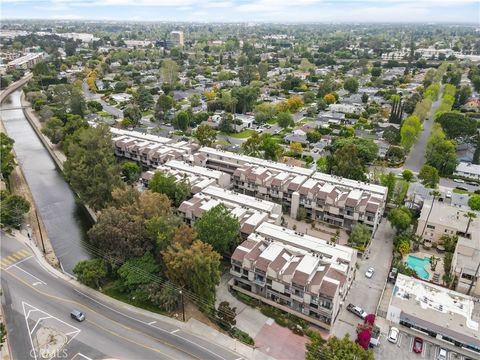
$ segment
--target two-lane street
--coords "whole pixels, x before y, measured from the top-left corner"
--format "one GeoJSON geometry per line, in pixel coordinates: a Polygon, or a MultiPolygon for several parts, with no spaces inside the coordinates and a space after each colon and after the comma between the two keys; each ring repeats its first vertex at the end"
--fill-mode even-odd
{"type": "Polygon", "coordinates": [[[75,286],[73,281],[68,281],[46,270],[45,265],[36,258],[31,248],[17,239],[2,232],[1,255],[0,265],[2,271],[1,282],[3,291],[2,304],[6,320],[10,348],[13,352],[13,359],[39,359],[46,344],[38,344],[41,335],[47,331],[66,342],[62,349],[63,358],[88,358],[92,359],[105,358],[128,359],[221,359],[232,360],[241,358],[238,354],[185,332],[172,320],[168,319],[164,321],[135,312],[111,302],[107,302],[94,293],[75,286]],[[78,322],[70,317],[70,313],[74,308],[86,313],[86,321],[78,322]]]}

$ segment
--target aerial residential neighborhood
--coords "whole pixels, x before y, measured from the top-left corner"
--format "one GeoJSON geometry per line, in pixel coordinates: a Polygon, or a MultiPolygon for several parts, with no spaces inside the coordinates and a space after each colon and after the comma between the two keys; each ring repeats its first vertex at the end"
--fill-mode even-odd
{"type": "Polygon", "coordinates": [[[293,4],[255,0],[195,2],[11,0],[2,5],[0,32],[0,179],[1,273],[0,350],[2,359],[156,359],[401,360],[405,359],[458,360],[480,359],[480,9],[475,1],[450,2],[410,1],[304,2],[293,4]]]}

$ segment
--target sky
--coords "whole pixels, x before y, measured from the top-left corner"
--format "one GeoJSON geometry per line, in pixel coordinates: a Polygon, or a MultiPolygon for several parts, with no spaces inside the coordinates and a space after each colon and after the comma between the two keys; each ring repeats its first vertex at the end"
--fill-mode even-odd
{"type": "Polygon", "coordinates": [[[480,0],[475,0],[1,0],[0,11],[0,19],[16,18],[21,19],[31,18],[40,19],[107,20],[208,22],[290,22],[369,22],[464,23],[480,24],[480,0]]]}

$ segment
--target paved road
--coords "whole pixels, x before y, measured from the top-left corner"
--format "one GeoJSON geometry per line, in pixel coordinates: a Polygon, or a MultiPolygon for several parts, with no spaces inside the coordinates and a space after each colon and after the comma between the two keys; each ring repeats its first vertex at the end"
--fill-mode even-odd
{"type": "Polygon", "coordinates": [[[409,169],[417,173],[419,172],[421,168],[426,162],[425,155],[427,143],[433,126],[434,120],[434,116],[435,112],[439,105],[440,105],[443,93],[443,87],[441,92],[437,101],[433,103],[430,111],[429,118],[423,122],[423,130],[420,136],[417,140],[407,157],[405,164],[403,168],[409,169]]]}
{"type": "Polygon", "coordinates": [[[90,91],[88,86],[86,82],[83,82],[82,87],[87,101],[93,100],[97,101],[102,104],[103,108],[103,110],[107,112],[115,117],[119,118],[123,118],[123,111],[120,110],[110,105],[102,99],[100,94],[95,94],[91,92],[90,91]]]}
{"type": "Polygon", "coordinates": [[[392,258],[393,244],[393,237],[394,233],[388,221],[384,218],[379,226],[368,250],[368,256],[363,259],[359,258],[357,262],[359,266],[356,273],[355,279],[349,291],[332,330],[332,334],[338,337],[343,337],[346,333],[350,333],[350,338],[356,339],[356,328],[358,323],[363,322],[360,318],[349,312],[346,308],[349,303],[359,306],[367,312],[375,314],[377,306],[380,300],[382,290],[389,272],[392,258]],[[371,279],[365,278],[365,273],[369,267],[373,267],[376,271],[371,279]]]}
{"type": "Polygon", "coordinates": [[[68,355],[63,358],[88,359],[113,358],[120,359],[219,359],[232,360],[241,358],[239,355],[181,330],[173,319],[159,320],[158,316],[153,317],[147,316],[145,312],[134,312],[113,302],[109,302],[95,293],[77,286],[72,281],[68,281],[46,270],[45,265],[34,256],[35,252],[24,243],[17,239],[2,233],[1,254],[1,283],[3,292],[2,303],[5,313],[10,345],[14,359],[40,359],[38,349],[34,340],[41,329],[53,329],[67,337],[68,342],[62,350],[68,355]],[[80,323],[71,319],[69,315],[73,307],[86,312],[86,320],[80,323]]]}

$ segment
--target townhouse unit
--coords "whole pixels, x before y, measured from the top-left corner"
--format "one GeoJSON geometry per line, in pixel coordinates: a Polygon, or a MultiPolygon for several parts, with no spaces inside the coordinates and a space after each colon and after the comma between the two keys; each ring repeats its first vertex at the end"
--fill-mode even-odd
{"type": "Polygon", "coordinates": [[[357,181],[318,172],[316,172],[312,177],[302,184],[292,196],[291,211],[291,216],[297,215],[299,208],[304,208],[307,216],[312,219],[326,222],[341,227],[348,229],[357,223],[362,223],[368,226],[374,234],[381,220],[385,207],[388,189],[386,187],[357,181]]]}
{"type": "Polygon", "coordinates": [[[456,346],[456,351],[475,359],[480,358],[480,330],[479,326],[480,318],[480,302],[476,298],[462,294],[447,288],[401,274],[398,274],[387,312],[387,320],[400,325],[410,328],[416,332],[456,346]]]}
{"type": "Polygon", "coordinates": [[[237,193],[212,185],[205,188],[190,199],[183,202],[178,209],[187,223],[192,224],[201,217],[203,213],[220,204],[225,205],[230,211],[230,213],[238,218],[240,223],[240,233],[246,238],[259,226],[265,222],[279,224],[281,221],[281,206],[277,204],[245,195],[237,193]]]}
{"type": "Polygon", "coordinates": [[[464,162],[460,162],[457,166],[454,173],[455,176],[461,176],[467,178],[478,180],[480,180],[480,165],[469,163],[464,162]]]}
{"type": "Polygon", "coordinates": [[[259,300],[310,322],[325,329],[330,329],[337,316],[355,275],[357,251],[354,249],[290,230],[274,224],[262,223],[242,244],[237,247],[232,256],[230,273],[233,277],[229,282],[229,287],[234,290],[246,294],[259,300]]]}
{"type": "Polygon", "coordinates": [[[148,182],[155,172],[160,171],[173,175],[178,181],[185,179],[189,182],[192,190],[192,195],[203,191],[207,186],[214,185],[224,188],[230,187],[230,175],[214,170],[207,169],[203,167],[190,164],[186,162],[177,160],[171,160],[157,167],[157,169],[148,171],[142,174],[142,179],[145,184],[148,184],[148,182]]]}
{"type": "Polygon", "coordinates": [[[181,160],[195,152],[199,148],[198,144],[184,141],[179,142],[175,142],[171,139],[153,135],[111,128],[112,138],[112,143],[114,150],[116,156],[132,160],[137,162],[147,169],[154,169],[163,164],[171,160],[181,160]]]}
{"type": "Polygon", "coordinates": [[[9,62],[7,65],[9,68],[24,69],[30,69],[34,67],[38,62],[42,61],[45,56],[46,55],[42,52],[38,53],[29,53],[21,57],[15,59],[9,62]]]}

